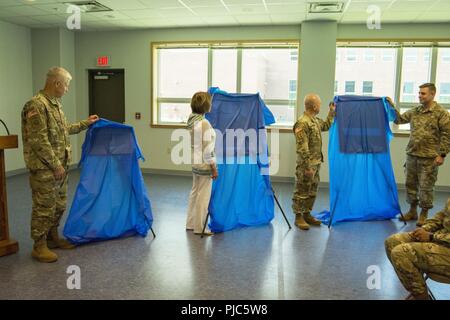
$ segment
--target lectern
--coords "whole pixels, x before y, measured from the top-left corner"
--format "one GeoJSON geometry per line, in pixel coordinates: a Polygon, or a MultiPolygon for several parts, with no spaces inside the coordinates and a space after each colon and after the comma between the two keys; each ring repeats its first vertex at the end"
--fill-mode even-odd
{"type": "Polygon", "coordinates": [[[7,136],[0,136],[0,203],[0,257],[3,256],[15,253],[18,251],[19,247],[17,242],[9,238],[8,216],[7,205],[6,179],[5,166],[5,162],[4,149],[13,149],[18,147],[18,135],[9,135],[7,136]]]}

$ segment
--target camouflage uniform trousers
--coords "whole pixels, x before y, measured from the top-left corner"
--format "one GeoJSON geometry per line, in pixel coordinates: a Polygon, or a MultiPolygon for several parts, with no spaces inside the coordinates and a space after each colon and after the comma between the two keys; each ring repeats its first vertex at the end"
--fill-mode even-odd
{"type": "Polygon", "coordinates": [[[434,158],[426,158],[407,155],[407,158],[405,166],[406,170],[406,178],[407,202],[412,205],[416,205],[419,204],[420,208],[429,209],[433,207],[433,192],[438,173],[438,166],[434,165],[434,158]]]}
{"type": "Polygon", "coordinates": [[[408,233],[397,233],[386,239],[385,244],[386,253],[394,268],[401,282],[407,291],[415,295],[425,294],[427,289],[423,275],[425,273],[433,273],[445,276],[450,277],[450,248],[435,243],[427,242],[418,242],[408,233]]]}
{"type": "MultiPolygon", "coordinates": [[[[51,228],[59,226],[60,220],[66,208],[67,198],[67,187],[68,175],[66,174],[63,180],[57,181],[54,176],[53,171],[49,170],[31,170],[29,179],[32,192],[32,199],[33,203],[32,207],[31,230],[31,236],[34,241],[38,241],[43,238],[46,238],[51,228]]],[[[68,169],[66,166],[66,173],[68,169]]]]}
{"type": "Polygon", "coordinates": [[[320,164],[312,166],[315,172],[313,176],[309,177],[305,175],[305,169],[297,164],[296,175],[296,179],[293,197],[293,202],[292,209],[294,214],[302,214],[311,212],[317,195],[318,186],[320,181],[319,170],[320,172],[320,164]]]}

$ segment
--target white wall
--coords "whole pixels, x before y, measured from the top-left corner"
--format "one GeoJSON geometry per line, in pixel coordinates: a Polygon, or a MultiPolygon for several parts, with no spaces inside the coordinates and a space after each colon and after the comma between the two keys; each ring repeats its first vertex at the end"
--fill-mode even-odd
{"type": "MultiPolygon", "coordinates": [[[[32,79],[31,35],[30,30],[27,28],[0,21],[0,117],[8,126],[11,134],[19,135],[19,149],[5,150],[6,156],[6,171],[12,171],[24,168],[21,137],[21,111],[25,103],[32,95],[33,90],[32,79]]],[[[4,129],[1,125],[0,130],[0,135],[7,135],[4,129]]]]}

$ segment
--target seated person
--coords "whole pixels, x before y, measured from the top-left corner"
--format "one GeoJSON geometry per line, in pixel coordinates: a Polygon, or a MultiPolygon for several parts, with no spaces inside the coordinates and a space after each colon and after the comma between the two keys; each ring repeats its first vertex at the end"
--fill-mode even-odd
{"type": "Polygon", "coordinates": [[[410,294],[406,299],[429,299],[428,291],[424,279],[424,273],[432,273],[450,277],[450,198],[448,198],[444,210],[440,211],[432,218],[426,220],[423,226],[411,232],[395,234],[386,239],[385,243],[386,253],[404,287],[410,294]]]}

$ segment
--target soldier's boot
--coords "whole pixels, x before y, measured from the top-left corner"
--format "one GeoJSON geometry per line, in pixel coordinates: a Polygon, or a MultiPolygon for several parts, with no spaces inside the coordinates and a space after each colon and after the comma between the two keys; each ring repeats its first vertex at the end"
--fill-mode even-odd
{"type": "Polygon", "coordinates": [[[419,219],[416,224],[416,226],[417,226],[421,227],[425,222],[428,217],[428,209],[426,209],[422,208],[419,218],[419,219]]]}
{"type": "Polygon", "coordinates": [[[47,245],[46,239],[42,239],[40,240],[35,242],[32,252],[32,257],[36,259],[41,262],[50,263],[57,261],[58,257],[54,252],[50,251],[47,245]]]}
{"type": "Polygon", "coordinates": [[[320,226],[321,225],[321,221],[318,220],[309,213],[305,213],[304,216],[303,214],[305,222],[309,224],[310,225],[316,226],[320,226]]]}
{"type": "Polygon", "coordinates": [[[404,220],[401,216],[399,219],[401,221],[406,221],[417,220],[417,206],[412,204],[408,212],[404,215],[403,214],[404,220]]]}
{"type": "Polygon", "coordinates": [[[302,230],[309,230],[309,225],[305,220],[302,214],[298,213],[300,214],[296,214],[295,225],[302,230]]]}
{"type": "Polygon", "coordinates": [[[59,236],[57,227],[52,227],[47,237],[47,242],[48,248],[53,249],[57,248],[62,249],[74,249],[76,246],[72,244],[67,240],[65,239],[61,239],[59,236]]]}

